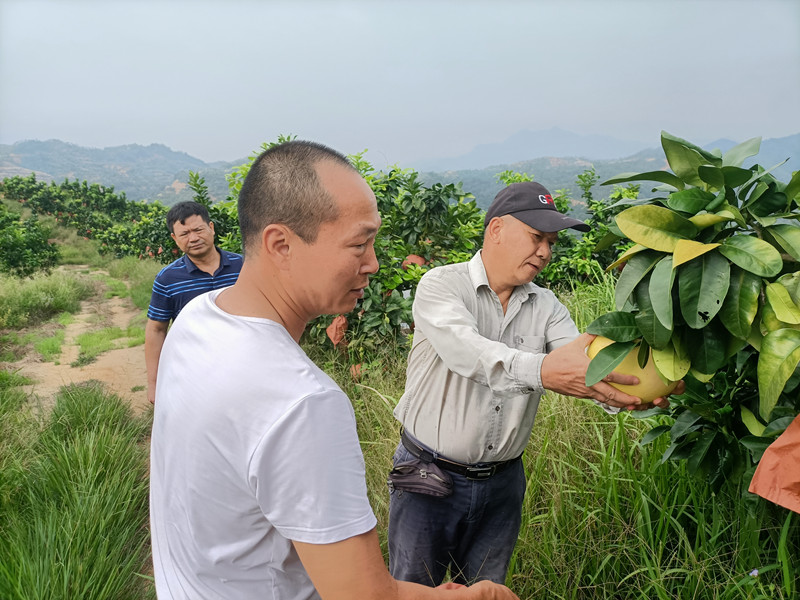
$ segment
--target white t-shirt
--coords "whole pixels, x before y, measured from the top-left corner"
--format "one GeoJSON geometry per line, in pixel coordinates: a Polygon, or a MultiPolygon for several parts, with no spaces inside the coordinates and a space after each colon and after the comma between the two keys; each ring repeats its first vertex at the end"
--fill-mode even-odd
{"type": "Polygon", "coordinates": [[[161,599],[300,599],[319,598],[290,541],[324,544],[343,540],[373,529],[377,523],[367,498],[364,462],[356,431],[355,415],[348,398],[329,377],[313,364],[282,326],[270,320],[229,315],[215,305],[219,289],[193,299],[181,313],[166,338],[159,364],[151,447],[150,500],[152,547],[157,595],[161,599]]]}

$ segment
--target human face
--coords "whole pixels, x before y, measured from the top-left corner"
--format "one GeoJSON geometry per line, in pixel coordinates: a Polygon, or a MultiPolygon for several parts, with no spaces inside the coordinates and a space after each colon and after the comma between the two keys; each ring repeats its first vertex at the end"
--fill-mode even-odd
{"type": "Polygon", "coordinates": [[[180,250],[186,254],[191,259],[202,259],[209,255],[214,249],[214,226],[212,222],[206,223],[200,215],[192,215],[184,220],[184,224],[176,221],[173,226],[173,232],[171,236],[178,246],[180,250]]]}
{"type": "Polygon", "coordinates": [[[548,264],[552,256],[552,248],[557,240],[557,232],[543,232],[529,226],[510,215],[502,217],[504,222],[501,245],[508,282],[512,285],[516,286],[531,282],[548,264]]]}
{"type": "Polygon", "coordinates": [[[364,179],[357,173],[334,163],[325,161],[316,167],[322,185],[336,202],[339,214],[336,220],[324,223],[320,227],[315,241],[309,245],[297,238],[293,249],[292,276],[297,282],[299,308],[309,320],[321,314],[340,314],[350,312],[363,296],[370,274],[377,272],[379,266],[374,252],[374,240],[381,223],[374,195],[364,179]]]}

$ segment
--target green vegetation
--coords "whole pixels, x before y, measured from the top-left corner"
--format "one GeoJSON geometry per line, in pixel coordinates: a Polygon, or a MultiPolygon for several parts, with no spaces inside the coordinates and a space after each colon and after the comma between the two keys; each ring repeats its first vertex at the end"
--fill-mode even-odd
{"type": "Polygon", "coordinates": [[[147,578],[149,557],[147,523],[147,440],[150,424],[149,416],[134,419],[126,402],[88,384],[63,389],[52,412],[41,425],[25,408],[24,397],[12,389],[0,390],[1,427],[0,460],[3,476],[0,481],[0,596],[9,600],[34,598],[129,599],[154,598],[155,594],[147,578]]]}
{"type": "Polygon", "coordinates": [[[63,312],[76,313],[80,307],[80,301],[89,297],[94,291],[94,286],[88,279],[58,271],[47,275],[40,274],[21,280],[0,274],[0,329],[9,328],[18,328],[40,324],[63,312]]]}
{"type": "Polygon", "coordinates": [[[162,265],[153,261],[147,261],[139,260],[133,257],[124,257],[120,259],[111,261],[107,268],[110,276],[127,282],[130,298],[136,307],[143,310],[147,309],[151,296],[153,282],[162,265]]]}
{"type": "Polygon", "coordinates": [[[40,270],[48,271],[56,264],[59,254],[57,248],[48,241],[49,230],[41,225],[35,216],[23,220],[16,214],[9,212],[4,204],[0,203],[0,273],[8,273],[21,277],[29,276],[40,270]]]}
{"type": "Polygon", "coordinates": [[[661,194],[649,199],[624,199],[617,204],[634,205],[617,214],[612,232],[635,243],[613,265],[624,264],[615,289],[615,310],[601,316],[587,330],[616,341],[595,356],[586,377],[589,385],[601,380],[637,346],[640,366],[644,366],[651,349],[655,367],[668,381],[685,379],[687,388],[669,410],[675,424],[658,426],[647,438],[649,442],[670,431],[671,444],[664,450],[663,459],[686,460],[689,472],[706,478],[713,491],[719,491],[726,480],[749,482],[764,450],[800,412],[800,225],[800,172],[795,172],[789,184],[780,182],[758,163],[746,169],[740,165],[760,150],[760,137],[749,140],[724,153],[707,151],[662,131],[662,146],[671,171],[624,174],[609,180],[607,184],[647,181],[659,184],[653,191],[661,194]]]}
{"type": "Polygon", "coordinates": [[[116,327],[110,327],[92,331],[81,334],[77,337],[76,341],[80,349],[79,356],[72,366],[81,366],[93,362],[99,355],[112,349],[122,347],[119,343],[121,339],[125,340],[125,346],[129,347],[144,344],[144,328],[137,325],[123,329],[116,327]]]}

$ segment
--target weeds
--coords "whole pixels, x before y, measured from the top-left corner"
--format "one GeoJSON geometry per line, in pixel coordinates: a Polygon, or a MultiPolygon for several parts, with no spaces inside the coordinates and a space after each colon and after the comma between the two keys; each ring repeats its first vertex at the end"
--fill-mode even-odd
{"type": "Polygon", "coordinates": [[[14,461],[4,461],[2,483],[0,487],[0,521],[4,524],[0,531],[0,597],[11,600],[33,598],[130,599],[154,598],[152,587],[142,573],[148,571],[149,555],[147,529],[147,456],[146,437],[149,430],[149,417],[134,419],[126,402],[94,385],[65,387],[42,430],[31,440],[18,442],[14,461]]]}
{"type": "Polygon", "coordinates": [[[95,288],[91,281],[84,278],[62,272],[55,272],[49,275],[37,275],[28,279],[21,279],[0,275],[0,328],[20,328],[40,324],[63,312],[76,313],[80,308],[80,301],[94,294],[95,288]]]}

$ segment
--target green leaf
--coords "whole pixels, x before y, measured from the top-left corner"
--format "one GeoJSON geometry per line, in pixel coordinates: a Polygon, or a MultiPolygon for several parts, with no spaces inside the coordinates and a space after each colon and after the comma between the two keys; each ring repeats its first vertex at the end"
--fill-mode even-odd
{"type": "Polygon", "coordinates": [[[650,347],[660,349],[665,347],[668,343],[672,334],[672,328],[667,328],[663,326],[656,316],[652,306],[649,291],[649,282],[642,281],[635,289],[635,296],[639,311],[635,316],[635,322],[645,340],[650,347]]]}
{"type": "Polygon", "coordinates": [[[696,186],[702,186],[703,182],[698,175],[698,168],[702,165],[722,166],[722,159],[685,140],[661,131],[661,143],[670,167],[675,174],[686,183],[696,186]]]}
{"type": "MultiPolygon", "coordinates": [[[[733,147],[723,154],[722,164],[725,166],[740,167],[746,158],[757,155],[760,150],[761,137],[754,137],[733,147]]],[[[742,183],[747,180],[746,178],[742,183]]],[[[733,187],[737,187],[735,184],[733,187]]],[[[749,171],[748,176],[749,179],[749,171]]]]}
{"type": "Polygon", "coordinates": [[[721,209],[715,213],[720,216],[724,216],[729,218],[729,220],[734,220],[739,225],[744,228],[747,227],[747,224],[738,208],[733,206],[726,202],[721,209]]]}
{"type": "Polygon", "coordinates": [[[680,240],[675,246],[673,253],[673,268],[677,267],[720,246],[720,243],[705,244],[691,240],[680,240]]]}
{"type": "Polygon", "coordinates": [[[779,283],[768,283],[766,287],[766,300],[775,313],[775,315],[780,321],[791,324],[800,324],[800,309],[793,301],[789,294],[789,292],[784,286],[779,283]]]}
{"type": "Polygon", "coordinates": [[[721,168],[708,165],[703,165],[698,168],[698,174],[701,180],[706,183],[714,189],[721,189],[725,184],[724,175],[721,168]]]}
{"type": "Polygon", "coordinates": [[[800,270],[791,273],[787,273],[778,278],[776,281],[785,287],[788,291],[793,302],[800,305],[800,270]]]}
{"type": "Polygon", "coordinates": [[[695,475],[700,468],[716,438],[717,432],[713,430],[703,432],[693,447],[687,462],[687,468],[690,474],[695,475]]]}
{"type": "Polygon", "coordinates": [[[664,252],[672,252],[677,241],[683,239],[691,239],[698,233],[698,229],[692,222],[670,209],[652,205],[631,207],[617,215],[616,222],[621,231],[633,241],[646,247],[664,252]]]}
{"type": "Polygon", "coordinates": [[[796,414],[791,416],[781,417],[775,419],[766,426],[763,435],[766,436],[776,436],[782,433],[791,423],[796,418],[796,414]]]}
{"type": "Polygon", "coordinates": [[[622,310],[631,294],[638,284],[648,273],[663,256],[663,254],[647,250],[636,254],[631,257],[620,275],[617,282],[615,292],[615,302],[617,310],[622,310]]]}
{"type": "Polygon", "coordinates": [[[654,181],[666,184],[678,189],[684,189],[684,182],[674,174],[666,171],[652,171],[643,173],[622,173],[600,184],[604,186],[607,185],[640,181],[654,181]]]}
{"type": "Polygon", "coordinates": [[[712,193],[696,188],[691,188],[670,194],[667,201],[667,206],[674,210],[694,214],[704,209],[716,197],[712,193]]]}
{"type": "Polygon", "coordinates": [[[759,354],[757,371],[759,386],[759,414],[765,421],[769,421],[772,412],[786,383],[791,376],[800,361],[800,331],[792,329],[780,329],[768,333],[762,340],[761,350],[759,354]]]}
{"type": "Polygon", "coordinates": [[[733,264],[731,268],[730,286],[719,314],[721,322],[732,335],[740,339],[747,339],[750,333],[752,324],[757,314],[762,281],[760,277],[733,264]]]}
{"type": "Polygon", "coordinates": [[[764,431],[765,427],[756,417],[751,411],[744,406],[740,407],[742,421],[753,436],[762,436],[764,431]]]}
{"type": "Polygon", "coordinates": [[[725,186],[729,188],[736,188],[746,183],[750,178],[752,174],[752,170],[731,166],[723,166],[721,170],[725,181],[725,186]]]}
{"type": "Polygon", "coordinates": [[[614,368],[622,362],[634,346],[634,342],[615,342],[600,350],[589,363],[589,367],[586,371],[585,381],[588,388],[592,386],[614,370],[614,368]]]}
{"type": "Polygon", "coordinates": [[[779,273],[783,265],[780,253],[769,243],[756,237],[747,235],[737,235],[724,239],[718,251],[736,265],[761,277],[773,277],[779,273]]]}
{"type": "Polygon", "coordinates": [[[638,253],[649,249],[639,244],[635,244],[624,252],[612,263],[604,270],[609,271],[630,259],[630,257],[638,253]]]}
{"type": "Polygon", "coordinates": [[[649,283],[649,294],[653,310],[656,317],[663,327],[672,331],[673,321],[672,289],[675,276],[675,272],[673,269],[673,256],[666,256],[658,262],[651,275],[649,283]]]}
{"type": "Polygon", "coordinates": [[[711,252],[703,255],[697,259],[682,266],[679,273],[679,292],[681,312],[688,326],[695,329],[702,328],[715,317],[721,308],[730,284],[730,264],[716,252],[711,252]]]}
{"type": "Polygon", "coordinates": [[[800,191],[800,171],[795,171],[793,174],[791,179],[783,191],[789,199],[796,199],[800,191]]]}
{"type": "Polygon", "coordinates": [[[777,242],[783,249],[788,254],[798,261],[800,261],[800,226],[796,225],[782,224],[777,224],[765,229],[777,242]]]}
{"type": "Polygon", "coordinates": [[[596,319],[587,327],[586,332],[592,334],[603,336],[618,342],[624,342],[636,340],[640,335],[632,313],[619,311],[613,311],[600,316],[596,319]]]}
{"type": "Polygon", "coordinates": [[[710,377],[725,365],[727,358],[726,352],[730,336],[724,328],[720,325],[718,320],[714,320],[701,329],[689,329],[685,330],[686,337],[685,342],[687,350],[691,359],[691,369],[694,373],[693,376],[700,379],[700,374],[706,374],[710,377]]]}
{"type": "Polygon", "coordinates": [[[597,354],[590,362],[585,377],[585,383],[587,387],[594,385],[600,381],[610,373],[621,363],[634,346],[634,342],[615,342],[600,350],[597,354]]]}
{"type": "Polygon", "coordinates": [[[657,438],[670,431],[671,427],[668,425],[662,425],[655,427],[646,433],[642,438],[639,445],[644,446],[652,442],[657,438]]]}
{"type": "Polygon", "coordinates": [[[787,208],[788,204],[788,200],[785,194],[776,190],[775,185],[770,185],[768,190],[760,195],[757,199],[752,202],[748,202],[745,208],[752,214],[759,217],[764,217],[776,213],[783,213],[787,208]]]}
{"type": "Polygon", "coordinates": [[[671,438],[674,442],[687,433],[696,429],[694,427],[695,423],[701,419],[701,415],[695,413],[689,410],[686,410],[678,416],[671,429],[671,438]]]}

